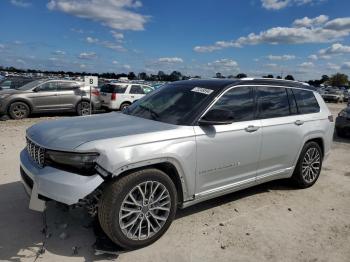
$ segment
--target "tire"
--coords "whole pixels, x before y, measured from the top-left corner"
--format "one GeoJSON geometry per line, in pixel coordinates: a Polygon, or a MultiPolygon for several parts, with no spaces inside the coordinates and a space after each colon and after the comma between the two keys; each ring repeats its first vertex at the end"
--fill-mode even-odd
{"type": "Polygon", "coordinates": [[[98,217],[102,228],[113,242],[128,250],[137,249],[151,244],[160,238],[167,230],[174,219],[177,207],[177,193],[176,188],[172,180],[163,172],[157,169],[144,169],[130,174],[112,182],[106,187],[103,193],[99,204],[98,217]],[[155,201],[160,198],[155,207],[151,203],[152,199],[155,201]],[[142,197],[139,187],[143,191],[145,198],[142,197]],[[155,190],[152,197],[151,190],[155,190]]]}
{"type": "Polygon", "coordinates": [[[76,111],[77,115],[81,116],[90,115],[90,102],[88,101],[82,101],[77,104],[76,111]]]}
{"type": "Polygon", "coordinates": [[[8,113],[12,119],[23,119],[28,117],[30,113],[30,109],[28,105],[26,103],[22,102],[13,102],[9,107],[8,113]]]}
{"type": "Polygon", "coordinates": [[[292,179],[296,186],[300,188],[307,188],[313,185],[317,180],[320,174],[322,166],[322,162],[323,158],[322,151],[319,145],[315,142],[307,142],[304,146],[299,157],[296,167],[293,174],[292,179]],[[311,158],[311,163],[308,163],[310,158],[311,158]]]}
{"type": "Polygon", "coordinates": [[[122,103],[120,107],[120,111],[122,111],[126,108],[131,105],[130,103],[126,102],[124,103],[122,103]]]}

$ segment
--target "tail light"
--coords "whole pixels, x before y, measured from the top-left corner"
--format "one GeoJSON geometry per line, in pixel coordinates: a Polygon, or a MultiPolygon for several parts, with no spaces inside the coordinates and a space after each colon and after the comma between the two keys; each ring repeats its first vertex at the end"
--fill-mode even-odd
{"type": "Polygon", "coordinates": [[[116,93],[112,93],[111,96],[111,100],[116,100],[116,93]]]}
{"type": "Polygon", "coordinates": [[[330,122],[334,122],[334,120],[333,115],[329,115],[328,118],[330,122]]]}
{"type": "Polygon", "coordinates": [[[99,96],[100,94],[98,90],[97,89],[93,89],[95,90],[92,90],[92,94],[96,96],[99,96]]]}

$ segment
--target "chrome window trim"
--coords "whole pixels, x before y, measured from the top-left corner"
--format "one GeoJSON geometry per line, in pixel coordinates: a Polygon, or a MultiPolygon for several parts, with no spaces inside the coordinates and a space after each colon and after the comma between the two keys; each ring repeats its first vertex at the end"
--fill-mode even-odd
{"type": "MultiPolygon", "coordinates": [[[[268,87],[276,87],[294,89],[299,89],[308,91],[314,93],[315,91],[303,88],[295,87],[284,86],[274,85],[251,85],[253,84],[246,85],[243,84],[239,85],[235,85],[228,88],[223,92],[214,98],[210,105],[208,107],[204,112],[198,119],[196,122],[198,125],[198,122],[214,105],[224,94],[232,89],[239,87],[268,87]]],[[[246,120],[248,121],[259,120],[261,119],[255,119],[255,118],[251,120],[246,120]]],[[[241,122],[245,122],[243,121],[238,121],[234,123],[241,122]]],[[[305,115],[303,114],[296,114],[299,115],[305,115]]],[[[289,117],[287,116],[282,116],[285,117],[289,117]]],[[[272,119],[270,118],[265,118],[268,119],[272,119]]],[[[318,112],[319,113],[322,111],[318,112]]],[[[255,102],[256,104],[256,101],[255,102]]]]}

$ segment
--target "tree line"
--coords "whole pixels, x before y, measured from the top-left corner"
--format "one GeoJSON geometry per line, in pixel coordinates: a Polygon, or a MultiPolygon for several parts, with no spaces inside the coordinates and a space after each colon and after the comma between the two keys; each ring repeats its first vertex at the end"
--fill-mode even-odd
{"type": "MultiPolygon", "coordinates": [[[[92,75],[97,76],[101,78],[112,79],[118,79],[122,77],[127,78],[130,80],[160,81],[165,81],[169,82],[181,80],[185,80],[193,78],[202,78],[199,76],[187,76],[178,71],[174,71],[169,74],[165,73],[164,71],[160,71],[156,74],[148,74],[145,72],[141,72],[136,75],[134,72],[124,73],[95,73],[83,72],[61,71],[53,71],[30,69],[20,69],[13,67],[4,67],[0,66],[0,71],[6,71],[12,73],[44,74],[47,75],[56,75],[72,77],[92,75]]],[[[326,75],[322,75],[321,79],[310,80],[306,82],[311,85],[317,87],[323,84],[330,86],[349,86],[349,80],[347,74],[337,73],[331,76],[326,75]]],[[[218,72],[212,77],[219,78],[236,78],[240,79],[242,78],[249,77],[244,73],[240,73],[236,75],[231,75],[225,76],[218,72]]],[[[288,75],[283,79],[288,80],[295,80],[293,75],[288,75]]],[[[264,78],[275,78],[272,74],[261,76],[264,78]]],[[[276,76],[276,79],[282,79],[282,76],[276,76]]]]}

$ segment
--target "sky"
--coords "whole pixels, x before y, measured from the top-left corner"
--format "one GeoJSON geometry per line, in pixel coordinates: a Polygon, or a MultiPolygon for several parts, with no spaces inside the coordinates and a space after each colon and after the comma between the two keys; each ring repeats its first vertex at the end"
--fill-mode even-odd
{"type": "Polygon", "coordinates": [[[350,0],[176,0],[16,0],[0,0],[0,65],[34,69],[95,72],[129,72],[155,74],[160,70],[169,73],[175,69],[186,75],[212,77],[218,71],[226,76],[244,72],[249,76],[260,76],[269,74],[286,76],[291,73],[297,80],[319,79],[323,73],[329,75],[339,72],[350,74],[350,0]]]}

